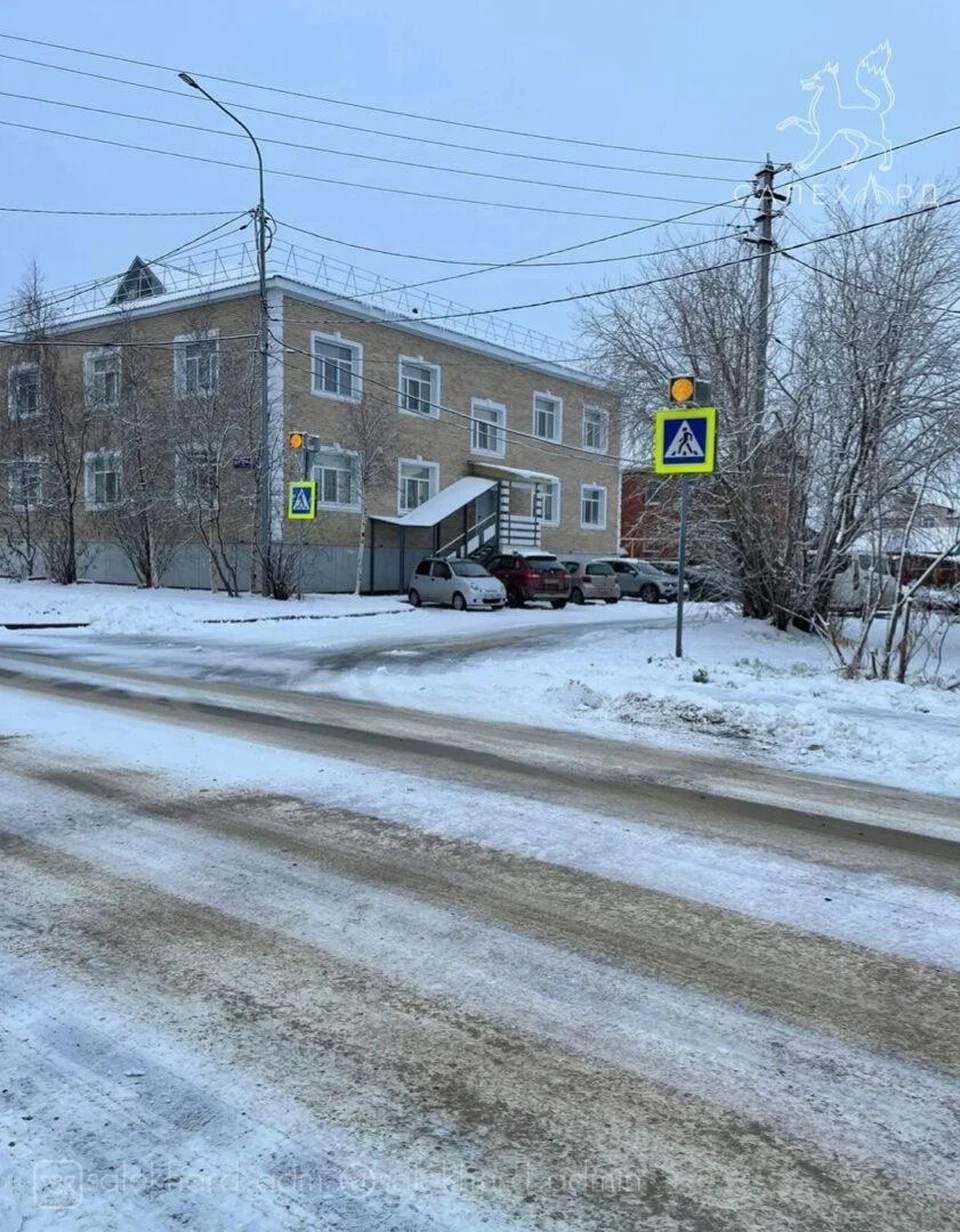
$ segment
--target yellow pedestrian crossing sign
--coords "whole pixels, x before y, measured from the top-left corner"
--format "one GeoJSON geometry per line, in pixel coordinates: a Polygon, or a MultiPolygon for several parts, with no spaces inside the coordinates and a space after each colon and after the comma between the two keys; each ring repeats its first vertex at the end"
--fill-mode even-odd
{"type": "Polygon", "coordinates": [[[690,407],[681,409],[674,408],[657,411],[655,416],[654,435],[654,471],[659,474],[678,474],[711,473],[715,470],[716,440],[716,407],[690,407]]]}
{"type": "Polygon", "coordinates": [[[289,483],[288,488],[287,516],[288,520],[312,520],[316,518],[317,512],[317,485],[315,481],[302,480],[289,483]]]}

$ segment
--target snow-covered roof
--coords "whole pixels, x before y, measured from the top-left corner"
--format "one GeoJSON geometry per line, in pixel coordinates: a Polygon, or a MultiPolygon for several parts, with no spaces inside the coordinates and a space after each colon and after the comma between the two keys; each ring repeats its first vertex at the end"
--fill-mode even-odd
{"type": "Polygon", "coordinates": [[[524,482],[549,483],[558,483],[557,477],[549,474],[484,462],[472,462],[474,471],[494,473],[499,477],[503,477],[511,479],[518,479],[524,482]]]}
{"type": "MultiPolygon", "coordinates": [[[[939,555],[945,553],[955,554],[960,548],[960,525],[939,527],[914,527],[907,537],[905,548],[908,554],[921,555],[939,555]]],[[[884,551],[888,553],[899,553],[904,546],[902,532],[892,531],[885,536],[884,551]]]]}
{"type": "Polygon", "coordinates": [[[466,477],[458,480],[407,514],[397,517],[372,515],[372,520],[393,524],[403,528],[422,528],[435,526],[457,511],[495,486],[495,481],[478,477],[466,477]]]}

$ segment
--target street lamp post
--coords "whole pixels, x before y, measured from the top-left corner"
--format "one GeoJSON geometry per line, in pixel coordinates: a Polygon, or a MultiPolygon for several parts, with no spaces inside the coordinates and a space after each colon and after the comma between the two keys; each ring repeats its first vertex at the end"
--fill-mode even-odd
{"type": "Polygon", "coordinates": [[[251,140],[257,156],[259,183],[259,197],[256,220],[258,276],[259,280],[259,334],[261,425],[260,430],[259,476],[262,550],[261,593],[265,598],[271,594],[271,550],[272,546],[271,469],[269,446],[269,430],[270,426],[268,372],[269,330],[266,283],[266,220],[263,160],[258,142],[246,124],[185,71],[177,75],[185,84],[199,92],[238,125],[251,140]]]}

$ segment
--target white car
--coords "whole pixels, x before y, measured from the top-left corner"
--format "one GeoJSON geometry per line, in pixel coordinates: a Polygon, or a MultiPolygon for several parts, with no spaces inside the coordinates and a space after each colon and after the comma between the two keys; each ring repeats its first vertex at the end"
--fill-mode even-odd
{"type": "Polygon", "coordinates": [[[411,579],[408,597],[414,607],[423,604],[451,605],[455,610],[502,608],[507,604],[506,591],[502,583],[477,562],[469,559],[449,559],[435,556],[426,558],[419,563],[411,579]]]}

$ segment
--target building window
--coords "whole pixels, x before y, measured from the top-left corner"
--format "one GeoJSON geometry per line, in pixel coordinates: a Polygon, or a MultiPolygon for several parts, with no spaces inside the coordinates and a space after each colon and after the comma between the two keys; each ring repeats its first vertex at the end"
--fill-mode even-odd
{"type": "Polygon", "coordinates": [[[585,407],[583,413],[582,447],[587,450],[604,453],[608,452],[608,413],[602,409],[585,407]]]}
{"type": "Polygon", "coordinates": [[[560,484],[557,480],[547,483],[540,483],[534,490],[531,505],[531,514],[544,525],[551,526],[560,526],[560,484]]]}
{"type": "Polygon", "coordinates": [[[92,510],[109,508],[118,504],[121,499],[121,479],[122,463],[121,454],[117,451],[100,451],[85,455],[85,499],[86,507],[92,510]]]}
{"type": "Polygon", "coordinates": [[[314,455],[312,475],[317,484],[318,505],[343,509],[360,509],[360,495],[359,458],[356,453],[335,448],[322,448],[314,455]]]}
{"type": "Polygon", "coordinates": [[[359,401],[361,394],[362,360],[362,346],[336,337],[313,333],[312,338],[312,390],[315,395],[351,401],[359,401]]]}
{"type": "Polygon", "coordinates": [[[505,456],[506,442],[505,426],[506,422],[506,409],[503,405],[487,401],[473,400],[471,408],[471,449],[474,453],[500,457],[505,456]]]}
{"type": "Polygon", "coordinates": [[[209,510],[216,510],[219,506],[220,470],[215,450],[201,446],[197,446],[178,451],[176,458],[176,487],[178,502],[186,508],[209,510]]]}
{"type": "Polygon", "coordinates": [[[404,412],[424,416],[439,417],[440,387],[440,367],[420,361],[401,357],[399,375],[399,409],[404,412]]]}
{"type": "Polygon", "coordinates": [[[115,348],[105,348],[100,350],[84,353],[84,386],[86,406],[91,409],[104,409],[118,407],[120,399],[121,377],[121,352],[115,348]]]}
{"type": "Polygon", "coordinates": [[[41,369],[38,363],[23,363],[12,366],[8,373],[8,412],[11,419],[19,419],[37,415],[42,411],[41,380],[41,369]]]}
{"type": "Polygon", "coordinates": [[[551,395],[536,393],[533,400],[533,431],[535,436],[542,439],[560,443],[562,430],[562,400],[551,395]]]}
{"type": "Polygon", "coordinates": [[[600,486],[584,485],[581,489],[581,527],[592,529],[606,529],[606,518],[607,492],[605,487],[600,486]]]}
{"type": "Polygon", "coordinates": [[[178,398],[204,398],[217,394],[219,387],[219,338],[215,332],[177,337],[175,341],[174,360],[175,368],[175,390],[178,398]]]}
{"type": "Polygon", "coordinates": [[[437,493],[439,484],[439,464],[421,460],[401,459],[399,463],[399,488],[398,507],[401,514],[412,511],[424,503],[437,493]]]}
{"type": "Polygon", "coordinates": [[[36,459],[22,459],[9,464],[8,479],[8,491],[10,503],[18,511],[36,509],[42,502],[43,474],[43,463],[36,459]]]}
{"type": "Polygon", "coordinates": [[[659,505],[661,501],[663,490],[663,481],[658,479],[656,480],[651,480],[646,483],[644,502],[646,506],[659,505]]]}

